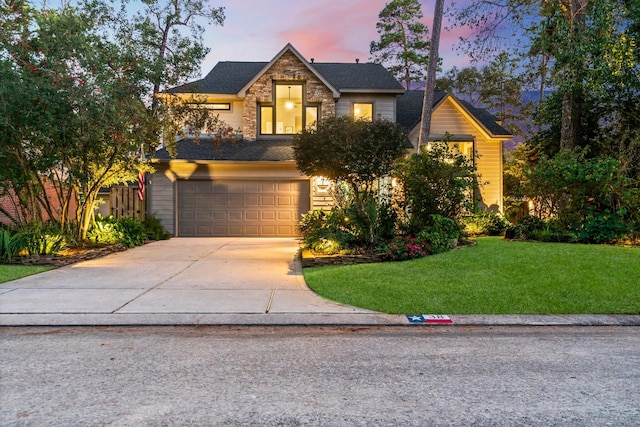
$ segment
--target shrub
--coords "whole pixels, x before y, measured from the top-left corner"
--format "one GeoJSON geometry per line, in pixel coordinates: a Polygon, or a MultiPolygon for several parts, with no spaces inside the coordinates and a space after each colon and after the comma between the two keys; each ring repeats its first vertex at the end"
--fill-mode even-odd
{"type": "Polygon", "coordinates": [[[149,215],[143,223],[147,238],[151,240],[168,240],[171,236],[165,229],[160,222],[154,215],[149,215]]]}
{"type": "Polygon", "coordinates": [[[513,226],[508,228],[505,233],[506,238],[517,240],[521,240],[534,239],[534,233],[544,230],[545,222],[540,218],[533,216],[527,216],[522,218],[513,226]]]}
{"type": "Polygon", "coordinates": [[[124,216],[117,221],[116,225],[116,229],[122,233],[122,237],[119,242],[127,247],[141,246],[146,241],[147,237],[146,231],[143,225],[139,220],[130,217],[124,216]]]}
{"type": "Polygon", "coordinates": [[[625,224],[620,216],[606,212],[607,213],[596,215],[590,215],[582,222],[578,228],[578,234],[580,241],[588,243],[609,243],[618,240],[631,232],[630,228],[625,224]]]}
{"type": "Polygon", "coordinates": [[[435,254],[446,252],[452,249],[456,244],[456,238],[450,238],[447,234],[435,231],[430,231],[426,230],[421,232],[417,235],[419,241],[429,242],[428,243],[430,249],[430,253],[435,254]]]}
{"type": "Polygon", "coordinates": [[[508,221],[500,215],[492,211],[482,211],[473,214],[472,216],[468,217],[463,220],[465,232],[470,235],[485,235],[494,236],[501,235],[509,225],[508,221]]]}
{"type": "Polygon", "coordinates": [[[411,234],[417,233],[429,226],[429,219],[431,215],[435,214],[450,218],[456,218],[472,207],[473,201],[471,196],[477,185],[477,175],[471,159],[460,153],[455,152],[445,143],[433,143],[429,149],[413,155],[399,163],[397,169],[398,177],[404,189],[406,203],[409,209],[407,228],[411,234]]]}
{"type": "Polygon", "coordinates": [[[11,237],[11,243],[12,249],[15,254],[25,252],[29,255],[55,255],[66,247],[66,238],[64,233],[55,225],[30,225],[21,229],[11,237]]]}
{"type": "Polygon", "coordinates": [[[147,237],[146,231],[142,223],[136,219],[129,217],[124,217],[117,219],[111,215],[107,217],[99,216],[89,229],[87,233],[88,239],[96,243],[111,244],[120,243],[127,247],[132,247],[142,245],[145,241],[147,237]]]}
{"type": "Polygon", "coordinates": [[[0,228],[0,261],[10,261],[13,257],[18,255],[22,248],[19,247],[18,240],[15,236],[15,233],[10,230],[11,229],[0,228]]]}
{"type": "Polygon", "coordinates": [[[383,253],[386,259],[393,261],[399,261],[420,258],[430,254],[432,252],[428,242],[414,237],[404,236],[396,236],[391,242],[379,248],[379,251],[383,253]]]}
{"type": "Polygon", "coordinates": [[[343,210],[335,206],[331,211],[314,210],[304,214],[299,225],[305,247],[324,254],[333,254],[348,248],[355,238],[348,223],[347,216],[343,210]]]}
{"type": "Polygon", "coordinates": [[[106,244],[114,244],[119,242],[123,237],[122,232],[116,228],[116,220],[114,216],[103,217],[99,215],[87,231],[87,237],[91,242],[106,244]]]}

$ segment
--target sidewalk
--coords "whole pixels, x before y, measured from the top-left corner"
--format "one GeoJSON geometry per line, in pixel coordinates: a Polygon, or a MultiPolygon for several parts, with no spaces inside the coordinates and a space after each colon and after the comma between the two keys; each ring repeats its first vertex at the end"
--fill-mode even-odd
{"type": "MultiPolygon", "coordinates": [[[[167,241],[157,242],[6,283],[0,285],[0,326],[102,326],[147,325],[325,325],[415,326],[427,324],[421,314],[389,315],[344,305],[325,300],[310,290],[304,281],[299,261],[294,258],[299,244],[295,239],[175,238],[167,241]]],[[[513,315],[491,316],[451,315],[444,319],[434,319],[440,323],[459,325],[640,325],[640,315],[520,316],[513,315]]]]}

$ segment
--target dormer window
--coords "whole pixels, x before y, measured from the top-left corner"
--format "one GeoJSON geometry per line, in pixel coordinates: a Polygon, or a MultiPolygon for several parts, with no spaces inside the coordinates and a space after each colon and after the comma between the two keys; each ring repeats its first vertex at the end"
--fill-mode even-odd
{"type": "Polygon", "coordinates": [[[303,84],[289,83],[276,83],[274,86],[274,101],[268,104],[264,103],[260,105],[260,133],[263,135],[293,135],[301,132],[304,126],[306,129],[318,119],[319,107],[312,105],[307,105],[304,97],[305,89],[303,84]]]}

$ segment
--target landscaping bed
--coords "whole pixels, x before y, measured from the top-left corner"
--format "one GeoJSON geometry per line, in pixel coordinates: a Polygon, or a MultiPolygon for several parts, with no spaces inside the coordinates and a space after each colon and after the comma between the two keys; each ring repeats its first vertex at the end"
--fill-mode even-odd
{"type": "Polygon", "coordinates": [[[121,244],[112,244],[107,246],[88,248],[73,248],[64,250],[55,255],[42,255],[16,256],[9,262],[5,262],[5,264],[38,266],[50,266],[59,267],[97,258],[114,253],[125,251],[127,247],[121,244]]]}

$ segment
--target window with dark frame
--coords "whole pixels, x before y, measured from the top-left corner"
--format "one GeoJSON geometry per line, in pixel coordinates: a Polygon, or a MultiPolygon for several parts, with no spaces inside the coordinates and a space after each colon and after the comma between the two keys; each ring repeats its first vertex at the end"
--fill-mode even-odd
{"type": "Polygon", "coordinates": [[[274,84],[273,97],[273,102],[260,104],[259,111],[260,135],[291,135],[299,133],[304,129],[309,129],[319,118],[319,105],[307,104],[304,94],[306,85],[298,83],[279,82],[274,84]]]}

